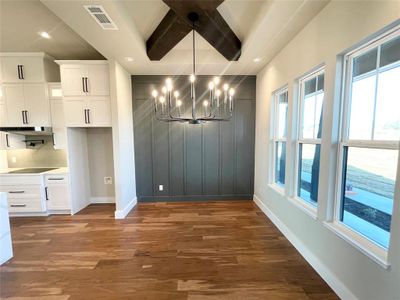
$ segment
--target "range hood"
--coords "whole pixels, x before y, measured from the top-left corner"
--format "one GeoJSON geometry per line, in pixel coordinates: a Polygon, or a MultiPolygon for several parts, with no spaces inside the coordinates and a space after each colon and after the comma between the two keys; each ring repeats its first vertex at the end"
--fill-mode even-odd
{"type": "Polygon", "coordinates": [[[0,131],[23,135],[28,136],[36,135],[40,136],[47,135],[53,135],[52,128],[50,127],[0,127],[0,131]]]}

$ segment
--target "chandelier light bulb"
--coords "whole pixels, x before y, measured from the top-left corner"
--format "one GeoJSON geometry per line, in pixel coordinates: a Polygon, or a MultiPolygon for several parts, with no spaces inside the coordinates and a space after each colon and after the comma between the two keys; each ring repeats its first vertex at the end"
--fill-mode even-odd
{"type": "Polygon", "coordinates": [[[177,100],[176,103],[177,107],[180,107],[182,105],[182,101],[181,100],[177,100]]]}
{"type": "Polygon", "coordinates": [[[172,79],[171,78],[167,78],[166,81],[165,80],[167,86],[172,86],[172,79]]]}
{"type": "Polygon", "coordinates": [[[215,76],[213,80],[216,87],[220,82],[220,78],[217,76],[215,76]]]}
{"type": "Polygon", "coordinates": [[[212,82],[209,82],[208,86],[210,90],[214,89],[214,82],[210,81],[212,82]]]}
{"type": "Polygon", "coordinates": [[[232,96],[234,95],[235,91],[232,87],[230,90],[229,88],[229,95],[232,96]]]}
{"type": "Polygon", "coordinates": [[[163,96],[162,95],[159,99],[159,100],[162,105],[165,101],[165,97],[163,96]]]}
{"type": "Polygon", "coordinates": [[[162,89],[162,93],[165,94],[166,94],[167,90],[166,86],[163,86],[162,89]]]}
{"type": "Polygon", "coordinates": [[[157,90],[153,90],[152,92],[152,96],[155,98],[157,98],[158,94],[157,90]]]}
{"type": "Polygon", "coordinates": [[[217,89],[216,91],[216,95],[218,98],[221,94],[221,90],[217,89]]]}
{"type": "Polygon", "coordinates": [[[208,107],[209,103],[209,101],[208,100],[204,100],[203,102],[203,106],[206,107],[208,107]]]}
{"type": "Polygon", "coordinates": [[[190,82],[193,83],[194,83],[196,78],[194,74],[191,74],[189,78],[190,82]]]}
{"type": "Polygon", "coordinates": [[[176,98],[179,97],[179,91],[175,91],[174,94],[175,99],[176,98]]]}
{"type": "Polygon", "coordinates": [[[229,87],[229,85],[225,83],[223,86],[223,90],[225,91],[228,91],[229,87]]]}

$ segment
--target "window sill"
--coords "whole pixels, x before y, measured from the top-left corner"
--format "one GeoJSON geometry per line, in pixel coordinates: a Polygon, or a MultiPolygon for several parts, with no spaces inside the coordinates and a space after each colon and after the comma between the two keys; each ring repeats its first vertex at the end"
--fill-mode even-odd
{"type": "Polygon", "coordinates": [[[285,191],[284,187],[278,185],[274,183],[272,183],[268,184],[269,187],[278,193],[282,196],[285,196],[285,191]]]}
{"type": "Polygon", "coordinates": [[[317,220],[317,208],[312,206],[311,204],[308,204],[303,200],[296,197],[288,197],[289,202],[304,212],[313,219],[316,220],[317,220]]]}
{"type": "Polygon", "coordinates": [[[356,232],[345,225],[338,222],[323,222],[323,225],[331,231],[343,239],[357,249],[370,258],[379,265],[385,269],[389,269],[390,265],[387,259],[387,251],[383,248],[374,243],[356,232]]]}

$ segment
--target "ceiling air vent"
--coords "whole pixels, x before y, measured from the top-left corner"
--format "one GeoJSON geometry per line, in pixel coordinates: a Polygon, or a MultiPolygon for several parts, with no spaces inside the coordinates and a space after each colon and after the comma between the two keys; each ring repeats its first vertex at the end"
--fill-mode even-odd
{"type": "Polygon", "coordinates": [[[100,5],[85,5],[84,7],[88,12],[104,30],[118,30],[118,28],[110,17],[105,11],[103,7],[100,5]]]}

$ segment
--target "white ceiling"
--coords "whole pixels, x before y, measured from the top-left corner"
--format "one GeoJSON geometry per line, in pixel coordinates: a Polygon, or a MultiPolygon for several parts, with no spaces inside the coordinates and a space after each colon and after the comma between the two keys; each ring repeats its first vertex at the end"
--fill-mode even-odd
{"type": "MultiPolygon", "coordinates": [[[[160,0],[39,0],[51,11],[50,16],[54,18],[60,18],[65,24],[53,22],[53,28],[48,29],[54,38],[64,40],[64,33],[55,30],[61,26],[71,28],[105,57],[109,59],[115,59],[133,74],[187,74],[191,73],[192,51],[192,42],[190,33],[159,62],[150,61],[146,53],[146,41],[170,8],[160,0]],[[119,28],[115,31],[104,31],[86,11],[82,6],[89,4],[101,4],[119,28]],[[135,60],[129,63],[125,57],[131,57],[135,60]]],[[[197,44],[197,69],[199,74],[255,74],[270,60],[327,4],[329,0],[226,0],[217,8],[221,14],[242,42],[242,54],[238,62],[229,62],[201,37],[196,34],[197,44]],[[261,58],[261,62],[256,63],[252,60],[257,57],[261,58]]],[[[2,30],[2,41],[6,39],[6,45],[18,45],[18,37],[13,37],[9,29],[2,30]],[[3,31],[7,32],[3,39],[3,31]]],[[[29,25],[24,22],[18,28],[22,31],[28,31],[25,26],[37,27],[34,16],[30,16],[29,25]]],[[[30,30],[27,36],[34,35],[37,40],[37,33],[30,30]]],[[[47,41],[40,40],[37,44],[43,44],[47,41]]],[[[45,15],[41,15],[41,19],[46,19],[45,15]]],[[[29,14],[29,9],[24,10],[29,14]]],[[[37,2],[38,0],[28,2],[37,2]]]]}
{"type": "Polygon", "coordinates": [[[98,52],[89,44],[39,1],[10,1],[0,0],[0,52],[45,52],[58,59],[103,59],[102,55],[98,52]],[[37,34],[42,31],[46,31],[53,37],[50,39],[44,39],[37,34]]]}

